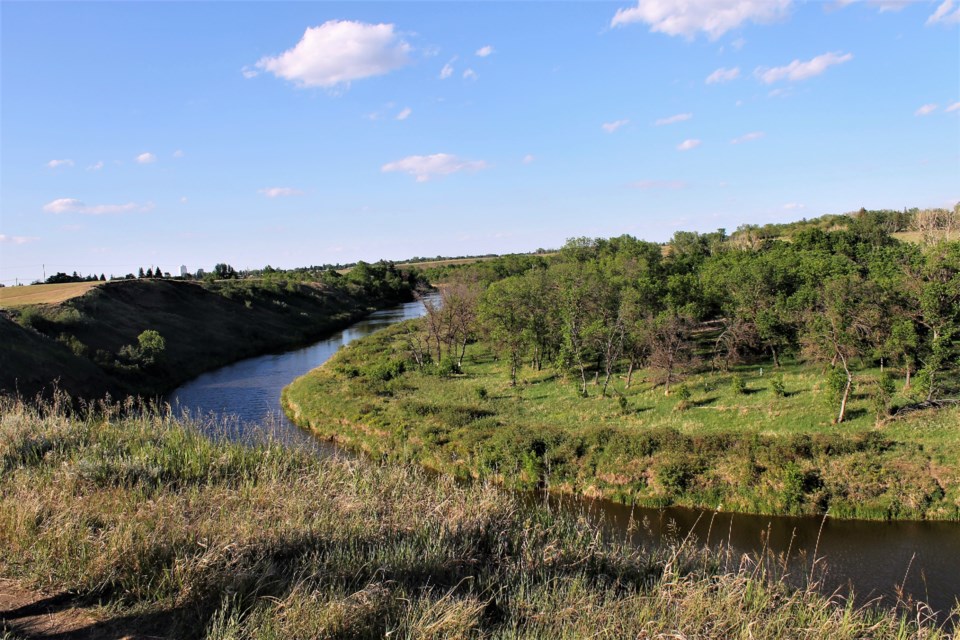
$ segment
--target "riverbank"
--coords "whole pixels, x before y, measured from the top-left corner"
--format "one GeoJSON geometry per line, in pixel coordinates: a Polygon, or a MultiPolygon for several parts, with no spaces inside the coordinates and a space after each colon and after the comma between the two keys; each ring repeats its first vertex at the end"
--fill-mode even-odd
{"type": "Polygon", "coordinates": [[[407,361],[411,325],[398,325],[340,351],[326,365],[295,381],[282,394],[288,416],[296,423],[346,447],[362,450],[374,457],[414,463],[457,477],[487,478],[512,488],[546,487],[554,491],[654,507],[673,505],[772,515],[819,515],[827,513],[833,518],[958,520],[960,511],[960,407],[920,411],[878,424],[869,394],[854,395],[848,422],[832,425],[828,392],[816,383],[823,377],[801,365],[784,365],[780,376],[761,376],[756,368],[696,375],[686,382],[690,396],[668,396],[644,381],[644,371],[636,372],[633,387],[604,398],[594,386],[590,398],[579,397],[576,380],[563,380],[553,372],[525,370],[517,387],[510,387],[507,366],[482,344],[469,345],[462,374],[438,375],[434,367],[420,370],[407,361]],[[776,380],[784,387],[779,394],[772,388],[776,380]],[[732,384],[737,375],[744,386],[732,384]]]}
{"type": "Polygon", "coordinates": [[[210,283],[147,279],[104,283],[80,296],[58,304],[28,306],[0,314],[0,392],[19,393],[27,398],[39,393],[49,395],[55,386],[75,397],[93,399],[131,395],[159,396],[201,373],[247,357],[284,350],[309,343],[375,310],[413,298],[414,285],[399,279],[393,288],[357,286],[346,281],[342,285],[273,281],[221,281],[210,283]]]}
{"type": "MultiPolygon", "coordinates": [[[[780,561],[705,550],[679,536],[666,548],[637,548],[609,536],[583,518],[526,503],[485,483],[460,484],[447,477],[430,477],[412,466],[382,465],[363,460],[321,460],[276,446],[249,447],[203,438],[198,427],[162,415],[127,411],[122,419],[107,410],[83,420],[53,405],[39,409],[0,399],[0,545],[9,551],[0,558],[0,578],[16,580],[20,588],[52,593],[59,609],[80,608],[91,621],[72,638],[108,629],[136,629],[156,637],[208,638],[329,637],[476,637],[502,638],[671,636],[780,638],[801,634],[808,638],[948,638],[952,632],[909,607],[898,611],[858,609],[809,589],[791,590],[779,579],[780,561]]],[[[16,638],[20,618],[1,615],[0,632],[16,638]]]]}

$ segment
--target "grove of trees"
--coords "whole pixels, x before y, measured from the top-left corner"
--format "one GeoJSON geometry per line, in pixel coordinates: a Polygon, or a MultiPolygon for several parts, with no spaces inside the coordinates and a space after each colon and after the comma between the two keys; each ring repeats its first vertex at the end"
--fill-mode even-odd
{"type": "Polygon", "coordinates": [[[508,367],[512,385],[522,367],[552,366],[576,379],[579,393],[588,396],[592,382],[600,395],[608,395],[619,376],[628,387],[639,367],[667,394],[692,371],[705,367],[726,369],[743,362],[768,362],[775,370],[786,357],[819,364],[824,384],[835,396],[835,422],[842,422],[860,370],[879,367],[882,375],[875,385],[878,395],[890,390],[889,377],[894,370],[920,405],[953,401],[960,389],[960,241],[941,231],[957,224],[957,210],[922,216],[914,212],[867,212],[831,217],[829,229],[821,221],[796,225],[779,237],[760,237],[747,227],[733,234],[678,232],[667,246],[625,236],[609,239],[573,238],[553,256],[513,256],[446,272],[452,284],[443,289],[442,303],[431,307],[419,333],[411,332],[409,342],[419,364],[452,360],[459,368],[467,342],[479,338],[490,341],[508,367]],[[915,222],[923,227],[920,243],[899,242],[892,234],[915,222]]]}

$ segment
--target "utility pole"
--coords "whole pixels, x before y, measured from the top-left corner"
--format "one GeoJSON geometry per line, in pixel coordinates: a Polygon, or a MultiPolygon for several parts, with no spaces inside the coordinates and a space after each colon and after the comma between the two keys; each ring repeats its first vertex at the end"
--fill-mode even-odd
{"type": "Polygon", "coordinates": [[[42,264],[43,272],[43,277],[44,281],[46,280],[45,271],[45,264],[42,264]]]}

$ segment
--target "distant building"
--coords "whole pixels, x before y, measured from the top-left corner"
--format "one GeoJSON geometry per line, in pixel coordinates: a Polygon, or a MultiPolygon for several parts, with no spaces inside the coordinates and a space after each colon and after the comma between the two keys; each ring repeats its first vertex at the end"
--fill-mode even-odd
{"type": "Polygon", "coordinates": [[[199,269],[198,269],[196,273],[196,277],[197,279],[201,279],[203,278],[205,274],[203,269],[201,268],[199,269]]]}
{"type": "Polygon", "coordinates": [[[180,268],[180,276],[183,277],[190,275],[185,265],[181,265],[180,268]]]}

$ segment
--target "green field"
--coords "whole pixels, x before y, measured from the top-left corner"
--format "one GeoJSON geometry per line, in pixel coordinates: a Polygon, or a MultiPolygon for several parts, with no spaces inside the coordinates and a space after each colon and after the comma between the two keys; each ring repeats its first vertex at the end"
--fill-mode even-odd
{"type": "MultiPolygon", "coordinates": [[[[644,371],[637,372],[629,390],[621,377],[608,397],[600,397],[600,386],[588,386],[589,398],[579,397],[578,380],[549,371],[522,370],[518,386],[510,387],[506,364],[480,343],[468,347],[463,374],[443,376],[406,368],[405,326],[397,326],[342,350],[329,363],[292,383],[283,393],[287,414],[296,422],[345,445],[395,460],[412,461],[455,476],[489,478],[514,487],[547,486],[554,490],[652,506],[673,504],[766,514],[817,514],[827,512],[833,517],[957,519],[960,515],[960,408],[920,411],[878,423],[870,392],[875,371],[859,371],[846,422],[834,425],[835,408],[822,387],[822,366],[787,364],[782,369],[784,396],[772,392],[773,367],[752,365],[727,372],[704,372],[689,376],[684,384],[691,394],[685,401],[649,384],[644,371]],[[735,375],[746,383],[742,394],[733,388],[735,375]]],[[[893,404],[906,404],[906,398],[898,394],[893,404]]]]}
{"type": "MultiPolygon", "coordinates": [[[[708,551],[678,537],[668,546],[641,549],[609,536],[580,516],[530,504],[490,485],[429,476],[414,467],[343,459],[322,460],[277,446],[246,447],[207,439],[197,428],[146,409],[117,417],[118,408],[103,407],[84,418],[51,404],[36,409],[0,398],[0,576],[28,590],[58,594],[50,617],[70,606],[93,621],[69,637],[125,637],[239,639],[316,638],[706,638],[946,639],[953,633],[906,606],[899,611],[859,609],[809,589],[791,590],[777,577],[784,569],[777,558],[741,557],[729,551],[708,551]]],[[[0,618],[0,638],[20,638],[22,617],[0,618]]]]}

